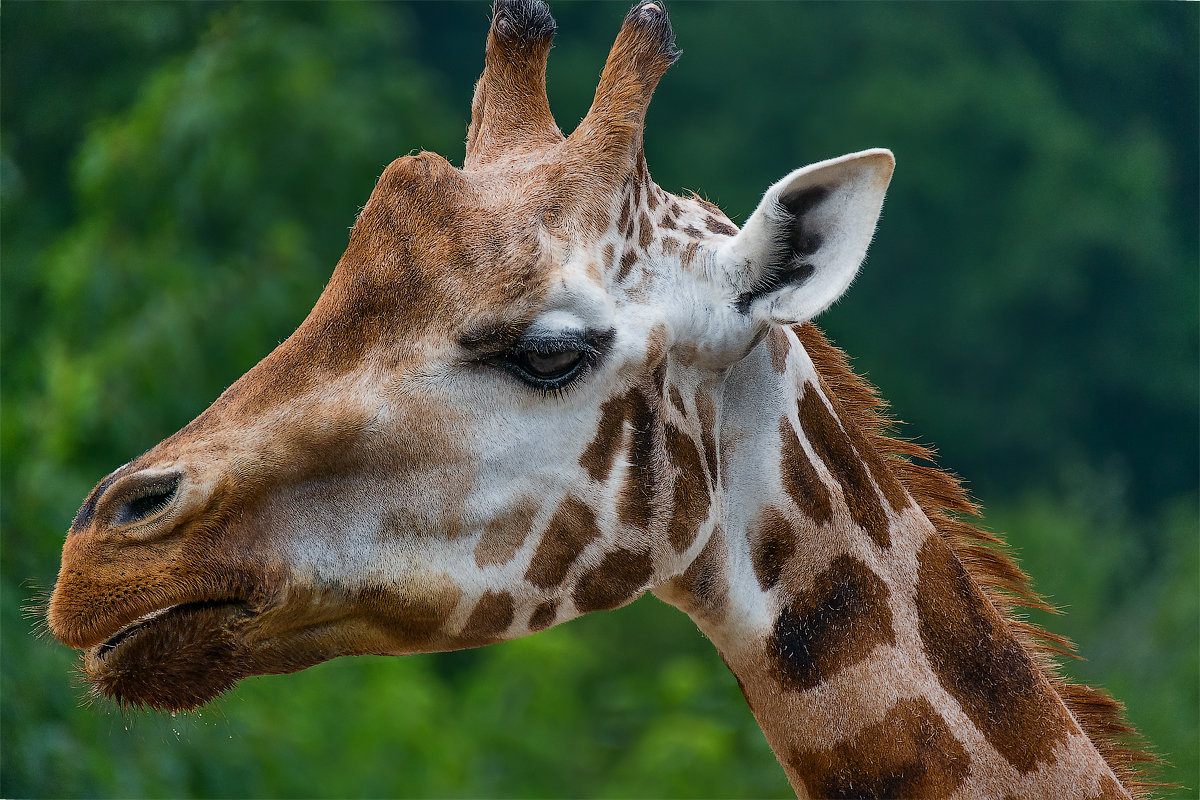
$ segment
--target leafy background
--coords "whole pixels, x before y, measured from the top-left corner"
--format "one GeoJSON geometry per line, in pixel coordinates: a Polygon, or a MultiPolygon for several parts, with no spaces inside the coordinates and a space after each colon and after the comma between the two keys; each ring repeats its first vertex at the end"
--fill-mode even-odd
{"type": "MultiPolygon", "coordinates": [[[[485,3],[420,4],[22,3],[6,3],[0,33],[0,237],[3,376],[0,493],[0,795],[7,797],[787,796],[786,782],[720,659],[686,618],[652,598],[512,643],[452,655],[337,660],[289,677],[252,679],[204,711],[172,718],[82,705],[71,652],[36,633],[22,609],[53,583],[63,534],[81,498],[100,477],[187,422],[298,324],[318,295],[377,176],[390,159],[415,149],[434,149],[458,163],[489,14],[485,3]]],[[[1076,640],[1085,659],[1067,667],[1076,677],[1108,686],[1160,753],[1181,798],[1197,792],[1200,637],[1198,540],[1198,8],[1188,4],[675,4],[671,12],[684,57],[663,80],[649,116],[646,149],[655,178],[668,190],[696,189],[742,220],[768,184],[798,165],[869,146],[891,146],[900,162],[870,259],[858,283],[822,323],[888,397],[911,434],[940,446],[945,464],[970,478],[992,529],[1006,531],[1039,588],[1069,612],[1048,624],[1076,640]]],[[[562,3],[548,83],[558,121],[569,130],[584,113],[624,6],[562,3]]]]}

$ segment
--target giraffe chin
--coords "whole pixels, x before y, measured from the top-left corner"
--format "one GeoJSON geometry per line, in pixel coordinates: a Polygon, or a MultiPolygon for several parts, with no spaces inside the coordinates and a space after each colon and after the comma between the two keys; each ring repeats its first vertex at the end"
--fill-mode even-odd
{"type": "Polygon", "coordinates": [[[237,600],[180,604],[144,617],[83,654],[83,673],[94,695],[109,698],[123,707],[148,708],[163,711],[190,710],[200,706],[233,687],[236,681],[256,672],[242,630],[254,616],[247,605],[237,600]]]}

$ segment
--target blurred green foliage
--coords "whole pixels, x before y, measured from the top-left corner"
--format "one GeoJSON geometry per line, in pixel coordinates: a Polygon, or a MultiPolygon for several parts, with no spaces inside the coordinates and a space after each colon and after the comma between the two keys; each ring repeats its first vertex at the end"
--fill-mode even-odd
{"type": "MultiPolygon", "coordinates": [[[[170,718],[81,707],[66,649],[34,636],[20,609],[53,583],[63,533],[86,490],[111,469],[179,428],[296,326],[316,298],[377,175],[392,158],[423,147],[460,162],[472,84],[481,67],[487,5],[6,3],[0,35],[0,240],[3,361],[0,502],[0,796],[784,796],[789,789],[719,657],[685,618],[651,598],[517,642],[454,655],[337,661],[285,678],[254,679],[202,713],[170,718]]],[[[939,443],[947,463],[969,477],[1042,589],[1070,612],[1047,623],[1076,639],[1088,660],[1068,665],[1079,678],[1108,685],[1171,765],[1163,775],[1197,791],[1200,634],[1197,499],[1198,13],[1196,5],[776,4],[673,6],[682,59],[663,81],[649,116],[646,147],[655,178],[667,189],[694,188],[743,218],[768,184],[798,165],[869,146],[891,146],[900,164],[864,275],[823,324],[923,439],[939,443]]],[[[624,9],[608,4],[555,5],[561,31],[549,71],[550,99],[564,129],[582,116],[624,9]]]]}

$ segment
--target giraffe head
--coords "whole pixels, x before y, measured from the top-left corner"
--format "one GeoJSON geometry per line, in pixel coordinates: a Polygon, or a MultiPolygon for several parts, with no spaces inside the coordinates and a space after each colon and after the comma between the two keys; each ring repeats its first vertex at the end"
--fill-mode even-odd
{"type": "Polygon", "coordinates": [[[650,180],[642,150],[642,126],[652,90],[677,55],[667,15],[659,3],[642,1],[628,13],[601,76],[591,111],[568,138],[550,116],[543,80],[555,22],[538,0],[496,0],[461,170],[430,152],[397,159],[381,175],[325,291],[298,329],[189,425],[100,481],[71,524],[49,612],[50,629],[66,644],[84,651],[85,672],[98,691],[125,703],[173,709],[199,705],[251,674],[291,672],[340,655],[413,653],[470,647],[527,634],[592,610],[616,607],[686,570],[720,520],[719,397],[728,369],[759,343],[772,325],[808,320],[838,298],[855,275],[874,228],[894,162],[886,150],[869,151],[798,169],[773,186],[740,232],[714,205],[666,193],[650,180]]]}

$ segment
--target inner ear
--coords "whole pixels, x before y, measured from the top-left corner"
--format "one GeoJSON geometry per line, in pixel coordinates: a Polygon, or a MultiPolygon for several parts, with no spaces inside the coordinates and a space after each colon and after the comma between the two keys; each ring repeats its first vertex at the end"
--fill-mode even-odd
{"type": "Polygon", "coordinates": [[[739,234],[727,242],[718,258],[732,285],[735,309],[759,322],[791,324],[806,321],[836,301],[853,280],[871,239],[894,164],[890,151],[871,150],[826,161],[797,170],[768,189],[761,203],[739,234]]]}
{"type": "Polygon", "coordinates": [[[746,314],[755,300],[773,293],[786,286],[800,286],[815,273],[816,267],[811,258],[821,247],[824,237],[811,218],[805,219],[809,212],[829,196],[830,190],[822,185],[781,193],[777,201],[791,218],[778,219],[775,247],[762,266],[750,289],[737,297],[736,306],[741,313],[746,314]]]}
{"type": "Polygon", "coordinates": [[[811,255],[821,247],[823,237],[812,224],[805,225],[806,215],[829,196],[830,190],[823,186],[816,186],[780,194],[779,202],[793,217],[790,240],[792,254],[801,257],[811,255]]]}

